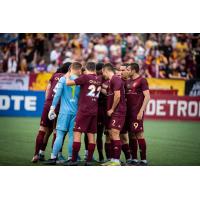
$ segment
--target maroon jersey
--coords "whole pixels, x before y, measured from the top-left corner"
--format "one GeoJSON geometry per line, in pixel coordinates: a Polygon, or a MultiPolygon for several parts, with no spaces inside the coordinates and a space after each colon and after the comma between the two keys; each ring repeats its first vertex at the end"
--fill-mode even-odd
{"type": "Polygon", "coordinates": [[[126,106],[125,95],[124,84],[120,77],[113,75],[113,76],[109,82],[108,92],[107,97],[107,111],[111,109],[113,104],[114,98],[114,92],[116,91],[120,91],[120,100],[113,113],[113,115],[121,116],[125,116],[126,114],[126,106]]]}
{"type": "Polygon", "coordinates": [[[48,95],[46,101],[47,102],[52,103],[56,90],[56,87],[55,87],[59,80],[64,74],[62,73],[54,73],[49,81],[51,85],[49,91],[48,90],[48,95]]]}
{"type": "Polygon", "coordinates": [[[85,74],[83,75],[82,75],[78,78],[74,80],[76,85],[80,85],[80,95],[79,100],[78,113],[82,113],[84,115],[97,115],[98,109],[98,100],[101,89],[102,78],[94,74],[85,74]]]}
{"type": "Polygon", "coordinates": [[[148,90],[149,90],[148,83],[146,79],[140,76],[139,77],[133,80],[132,78],[127,80],[125,86],[126,95],[127,103],[127,114],[132,116],[133,115],[137,115],[139,111],[140,110],[143,103],[144,99],[143,91],[148,90]]]}

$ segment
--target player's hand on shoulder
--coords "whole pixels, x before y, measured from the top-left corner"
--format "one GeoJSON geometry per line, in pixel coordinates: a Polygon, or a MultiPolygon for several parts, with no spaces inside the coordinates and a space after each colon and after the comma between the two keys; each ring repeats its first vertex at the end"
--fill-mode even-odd
{"type": "Polygon", "coordinates": [[[53,106],[51,106],[49,111],[48,116],[49,120],[54,120],[56,117],[55,111],[55,107],[53,106]]]}

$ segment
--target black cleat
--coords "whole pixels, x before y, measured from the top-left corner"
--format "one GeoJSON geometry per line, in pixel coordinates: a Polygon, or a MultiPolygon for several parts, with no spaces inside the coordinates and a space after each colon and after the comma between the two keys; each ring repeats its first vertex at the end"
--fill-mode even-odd
{"type": "Polygon", "coordinates": [[[71,160],[67,161],[64,163],[64,166],[78,166],[78,162],[74,162],[71,160]]]}
{"type": "Polygon", "coordinates": [[[45,161],[45,156],[40,154],[38,156],[38,160],[41,161],[45,161]]]}
{"type": "Polygon", "coordinates": [[[44,165],[56,165],[56,159],[50,159],[46,161],[45,160],[44,165]]]}
{"type": "Polygon", "coordinates": [[[95,163],[93,162],[85,162],[84,166],[95,166],[95,163]]]}
{"type": "Polygon", "coordinates": [[[148,166],[148,162],[146,161],[140,161],[139,164],[141,166],[148,166]]]}
{"type": "Polygon", "coordinates": [[[131,163],[132,166],[138,166],[139,164],[138,160],[132,160],[131,163]]]}

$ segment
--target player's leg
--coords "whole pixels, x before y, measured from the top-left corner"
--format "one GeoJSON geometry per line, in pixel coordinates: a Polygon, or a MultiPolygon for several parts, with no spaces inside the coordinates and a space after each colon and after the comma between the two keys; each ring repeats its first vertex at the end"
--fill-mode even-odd
{"type": "Polygon", "coordinates": [[[121,149],[120,131],[116,129],[112,128],[110,134],[111,139],[112,155],[113,153],[111,161],[116,164],[112,164],[114,165],[120,165],[120,161],[121,149]]]}
{"type": "Polygon", "coordinates": [[[43,142],[40,149],[39,153],[40,155],[44,155],[46,148],[46,147],[48,143],[49,138],[51,134],[53,131],[51,128],[48,128],[45,135],[43,139],[43,142]]]}
{"type": "Polygon", "coordinates": [[[47,164],[56,164],[56,160],[58,156],[59,151],[60,152],[62,146],[64,135],[65,137],[65,131],[59,130],[57,130],[57,136],[53,146],[53,149],[51,155],[51,159],[50,159],[44,163],[47,164]]]}
{"type": "Polygon", "coordinates": [[[107,161],[111,160],[112,156],[112,153],[111,142],[110,136],[107,130],[105,133],[105,150],[107,161]]]}
{"type": "Polygon", "coordinates": [[[104,130],[104,126],[102,124],[98,124],[97,129],[97,138],[96,140],[98,153],[99,155],[99,160],[101,163],[104,159],[103,152],[103,138],[102,140],[104,130]]]}
{"type": "Polygon", "coordinates": [[[138,165],[138,159],[137,155],[138,147],[138,143],[136,135],[133,133],[129,133],[129,145],[131,154],[132,162],[130,162],[134,165],[138,165]]]}
{"type": "Polygon", "coordinates": [[[121,147],[126,159],[127,164],[128,163],[131,162],[131,157],[129,145],[129,140],[127,131],[126,133],[121,132],[120,137],[120,138],[122,145],[121,147]]]}
{"type": "Polygon", "coordinates": [[[84,160],[86,161],[88,154],[88,145],[89,141],[88,143],[88,138],[87,134],[84,134],[84,138],[85,150],[84,160]]]}
{"type": "Polygon", "coordinates": [[[86,161],[88,163],[92,162],[93,158],[93,156],[96,144],[95,138],[95,134],[93,133],[87,133],[88,141],[88,155],[86,161]]]}
{"type": "Polygon", "coordinates": [[[74,134],[73,144],[72,151],[72,162],[76,162],[78,157],[78,154],[80,150],[81,144],[81,132],[79,132],[75,131],[74,134]]]}
{"type": "Polygon", "coordinates": [[[32,162],[36,162],[40,159],[43,160],[42,158],[43,156],[40,157],[39,154],[39,152],[43,144],[43,142],[45,135],[48,130],[48,128],[43,126],[40,126],[36,139],[35,144],[35,151],[34,156],[32,160],[32,162]]]}
{"type": "Polygon", "coordinates": [[[70,123],[69,127],[68,138],[68,161],[71,161],[72,157],[72,153],[73,143],[74,136],[73,135],[73,131],[75,118],[76,116],[75,115],[71,115],[70,123]]]}
{"type": "Polygon", "coordinates": [[[140,151],[140,157],[141,159],[140,164],[143,165],[147,165],[146,150],[146,141],[144,137],[144,132],[137,132],[136,135],[140,151]]]}

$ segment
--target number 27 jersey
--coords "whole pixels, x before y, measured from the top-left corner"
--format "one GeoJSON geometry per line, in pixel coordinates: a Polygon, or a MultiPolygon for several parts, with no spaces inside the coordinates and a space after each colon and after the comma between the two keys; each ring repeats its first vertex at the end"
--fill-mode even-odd
{"type": "Polygon", "coordinates": [[[80,95],[78,109],[78,113],[80,113],[84,115],[97,115],[98,109],[98,100],[101,89],[102,79],[102,77],[95,74],[86,74],[82,75],[74,81],[75,81],[76,85],[80,85],[80,95]]]}

